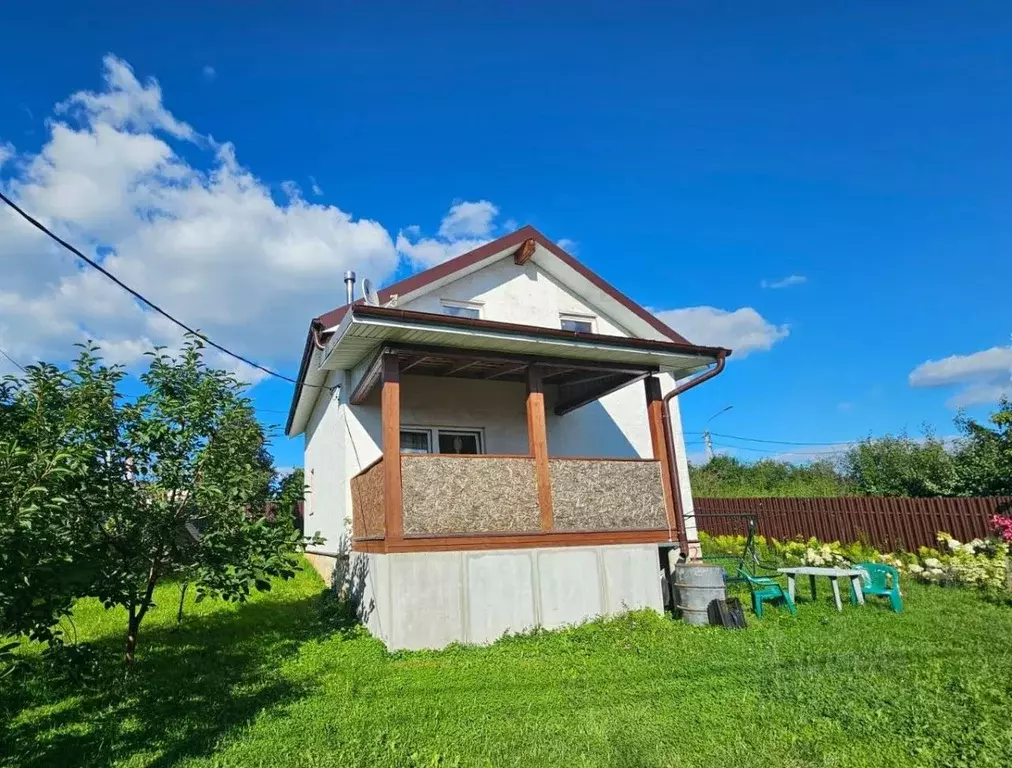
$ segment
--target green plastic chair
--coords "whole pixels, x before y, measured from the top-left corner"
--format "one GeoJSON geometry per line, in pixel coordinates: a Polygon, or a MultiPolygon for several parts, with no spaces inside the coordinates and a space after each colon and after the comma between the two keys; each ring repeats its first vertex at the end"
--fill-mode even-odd
{"type": "MultiPolygon", "coordinates": [[[[875,596],[888,597],[893,611],[902,612],[903,604],[900,589],[899,573],[895,567],[879,563],[858,563],[853,568],[863,571],[862,580],[862,589],[864,596],[875,596]]],[[[857,597],[853,585],[851,585],[851,603],[857,603],[857,597]]]]}
{"type": "Polygon", "coordinates": [[[780,584],[770,578],[754,576],[740,567],[737,574],[748,584],[752,599],[754,612],[758,618],[762,618],[763,612],[763,602],[782,599],[792,615],[796,615],[796,606],[788,593],[784,591],[780,584]]]}

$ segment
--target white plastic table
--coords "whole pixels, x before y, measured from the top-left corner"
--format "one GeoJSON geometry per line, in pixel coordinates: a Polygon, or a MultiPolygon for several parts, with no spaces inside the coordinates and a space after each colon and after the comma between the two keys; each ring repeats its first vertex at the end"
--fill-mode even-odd
{"type": "Polygon", "coordinates": [[[791,599],[795,597],[797,575],[809,575],[812,599],[816,600],[816,576],[822,576],[830,579],[837,610],[842,612],[842,603],[838,581],[841,578],[849,579],[855,591],[858,603],[864,605],[864,600],[862,586],[863,571],[856,569],[808,566],[801,567],[779,568],[778,572],[786,574],[788,578],[788,589],[791,599]]]}

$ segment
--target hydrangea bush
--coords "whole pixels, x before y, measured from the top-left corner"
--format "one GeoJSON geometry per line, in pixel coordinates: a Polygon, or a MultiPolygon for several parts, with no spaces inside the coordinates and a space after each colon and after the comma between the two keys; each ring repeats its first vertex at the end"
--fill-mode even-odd
{"type": "Polygon", "coordinates": [[[882,554],[878,560],[889,564],[923,582],[952,585],[967,585],[988,588],[1001,588],[1005,586],[1008,561],[1009,545],[998,539],[975,539],[966,543],[960,542],[947,533],[941,531],[937,536],[939,549],[922,547],[915,553],[882,554]]]}
{"type": "MultiPolygon", "coordinates": [[[[922,547],[916,552],[883,553],[862,543],[843,544],[839,542],[823,543],[815,539],[782,541],[755,536],[755,543],[760,559],[772,565],[805,565],[831,567],[846,567],[859,562],[880,562],[894,566],[902,573],[922,582],[946,585],[974,586],[989,589],[1004,588],[1006,583],[1010,545],[1000,537],[978,539],[965,543],[959,542],[948,533],[940,532],[937,537],[939,548],[922,547]]],[[[704,554],[731,557],[741,556],[746,540],[744,536],[710,536],[701,531],[700,538],[704,554]]]]}

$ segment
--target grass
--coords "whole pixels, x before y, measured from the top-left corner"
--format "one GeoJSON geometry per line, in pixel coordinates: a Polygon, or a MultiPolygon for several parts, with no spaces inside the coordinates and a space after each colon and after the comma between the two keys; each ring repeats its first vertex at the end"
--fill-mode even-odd
{"type": "Polygon", "coordinates": [[[0,766],[415,766],[876,766],[1009,766],[1012,737],[1012,609],[984,602],[970,591],[905,584],[907,610],[895,616],[882,604],[836,612],[829,602],[801,603],[797,619],[776,608],[741,632],[693,628],[646,611],[559,632],[507,638],[490,647],[392,655],[362,631],[344,625],[312,571],[245,605],[189,604],[182,625],[175,624],[176,584],[157,590],[162,606],[151,613],[141,631],[138,670],[125,678],[119,660],[126,617],[86,600],[75,611],[79,639],[97,651],[100,662],[83,682],[69,675],[69,665],[48,663],[33,649],[26,649],[24,666],[0,683],[0,766]]]}

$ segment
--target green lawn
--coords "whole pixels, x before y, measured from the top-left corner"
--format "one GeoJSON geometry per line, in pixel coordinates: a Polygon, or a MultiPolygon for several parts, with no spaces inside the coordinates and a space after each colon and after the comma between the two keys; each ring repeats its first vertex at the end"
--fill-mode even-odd
{"type": "Polygon", "coordinates": [[[160,588],[161,605],[142,627],[138,672],[125,680],[118,660],[125,617],[89,601],[78,605],[75,621],[80,638],[98,648],[103,660],[96,680],[75,683],[31,653],[20,673],[0,681],[0,765],[36,766],[121,765],[255,766],[544,765],[575,766],[998,766],[1012,763],[1012,609],[982,602],[973,592],[905,584],[907,611],[895,616],[881,604],[837,614],[829,603],[801,604],[796,619],[777,609],[742,633],[693,628],[647,612],[562,632],[506,639],[489,648],[456,648],[437,653],[387,654],[379,642],[343,626],[321,600],[322,583],[310,572],[247,605],[191,604],[181,627],[174,624],[178,586],[160,588]]]}

